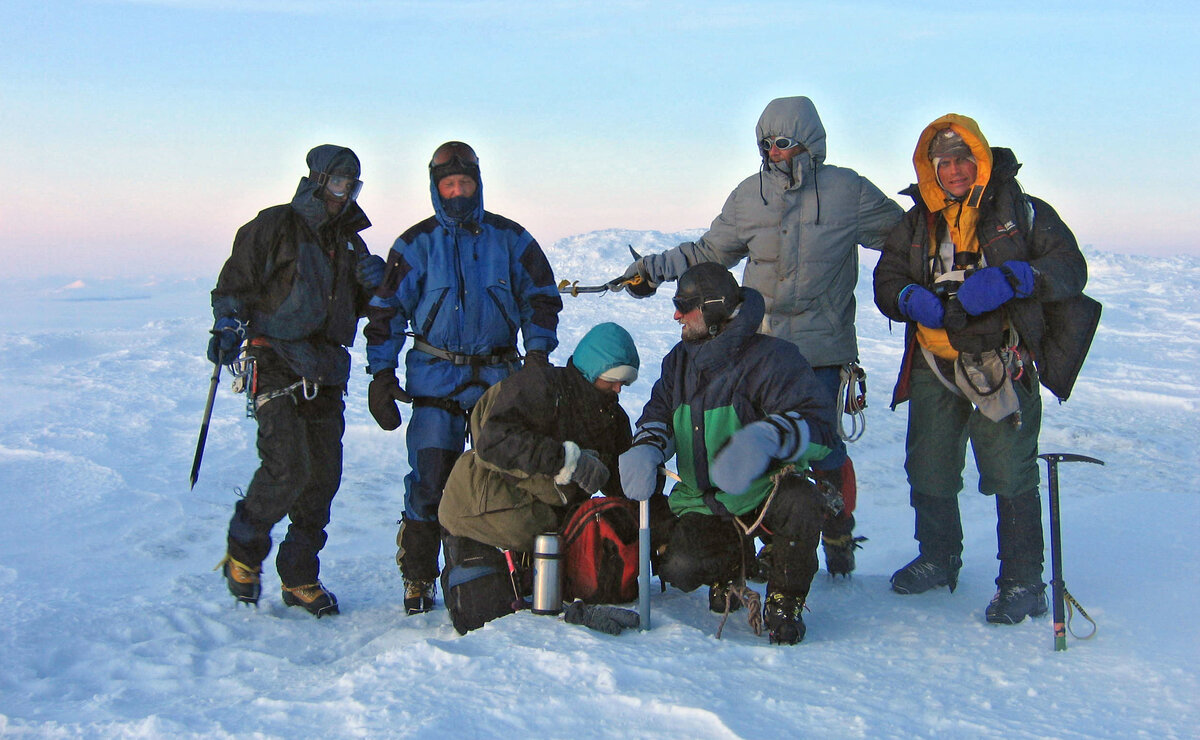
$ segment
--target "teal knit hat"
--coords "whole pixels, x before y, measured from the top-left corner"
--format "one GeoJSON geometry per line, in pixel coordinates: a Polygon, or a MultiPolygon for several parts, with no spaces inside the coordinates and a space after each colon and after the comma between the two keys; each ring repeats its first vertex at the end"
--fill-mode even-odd
{"type": "Polygon", "coordinates": [[[607,322],[596,325],[580,340],[571,358],[573,364],[589,382],[594,382],[598,379],[623,382],[627,385],[636,379],[640,362],[637,349],[631,336],[625,329],[616,323],[607,322]]]}

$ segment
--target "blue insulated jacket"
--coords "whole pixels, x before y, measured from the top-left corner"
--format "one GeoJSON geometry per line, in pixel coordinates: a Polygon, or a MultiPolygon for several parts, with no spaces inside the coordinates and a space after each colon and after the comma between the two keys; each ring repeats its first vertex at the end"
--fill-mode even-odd
{"type": "MultiPolygon", "coordinates": [[[[833,401],[819,385],[806,359],[791,342],[756,333],[764,313],[764,300],[756,290],[743,288],[741,309],[723,331],[711,340],[697,343],[679,342],[663,360],[660,377],[637,425],[664,424],[674,438],[677,470],[682,480],[672,490],[668,500],[673,512],[714,514],[702,497],[712,486],[708,468],[729,438],[743,427],[771,415],[797,411],[810,428],[810,442],[797,464],[801,468],[828,455],[835,443],[836,423],[833,401]]],[[[736,516],[755,509],[772,489],[770,474],[783,465],[775,465],[740,496],[717,491],[715,499],[736,516]]]]}
{"type": "Polygon", "coordinates": [[[488,386],[506,377],[515,367],[518,330],[523,337],[524,351],[552,351],[557,345],[557,322],[562,306],[551,267],[536,240],[519,224],[484,209],[480,182],[474,213],[458,221],[446,215],[434,182],[430,182],[435,215],[413,226],[396,240],[389,254],[384,280],[368,307],[367,344],[368,373],[395,368],[408,331],[439,350],[463,356],[508,356],[503,360],[475,366],[455,363],[414,348],[406,355],[406,390],[414,396],[450,398],[469,408],[488,386]]]}

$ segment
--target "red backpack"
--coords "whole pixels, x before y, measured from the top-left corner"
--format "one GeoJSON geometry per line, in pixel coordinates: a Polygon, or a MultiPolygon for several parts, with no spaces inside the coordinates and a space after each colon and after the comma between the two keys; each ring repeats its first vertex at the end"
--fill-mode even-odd
{"type": "Polygon", "coordinates": [[[638,548],[638,510],[635,502],[620,497],[596,497],[583,502],[567,520],[561,535],[564,558],[564,595],[567,600],[580,599],[588,603],[628,603],[638,598],[639,553],[638,548]]]}

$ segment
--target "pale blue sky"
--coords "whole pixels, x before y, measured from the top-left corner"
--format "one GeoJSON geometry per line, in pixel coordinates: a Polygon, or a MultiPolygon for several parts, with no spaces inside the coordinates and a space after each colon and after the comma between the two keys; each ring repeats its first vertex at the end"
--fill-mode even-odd
{"type": "Polygon", "coordinates": [[[1057,208],[1082,243],[1117,252],[1200,254],[1200,219],[1195,216],[1200,23],[1195,2],[1081,2],[602,2],[187,0],[10,2],[0,11],[0,162],[10,187],[0,202],[0,257],[5,273],[92,275],[165,274],[216,275],[237,228],[261,209],[291,199],[310,147],[324,142],[351,146],[364,162],[362,205],[376,226],[363,234],[373,252],[384,254],[397,234],[430,213],[426,164],[435,145],[452,138],[470,142],[481,155],[486,206],[523,224],[542,242],[603,228],[675,230],[708,226],[737,182],[757,170],[753,124],[774,96],[811,96],[828,131],[828,162],[856,169],[892,195],[912,181],[911,150],[923,125],[948,111],[975,117],[992,145],[1011,147],[1024,164],[1020,181],[1057,208]]]}

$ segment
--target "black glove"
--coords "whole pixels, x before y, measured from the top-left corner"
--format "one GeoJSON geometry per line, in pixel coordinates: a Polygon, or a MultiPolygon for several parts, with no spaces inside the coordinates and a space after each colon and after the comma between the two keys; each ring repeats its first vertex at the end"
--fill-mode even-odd
{"type": "Polygon", "coordinates": [[[644,298],[656,294],[657,285],[649,280],[640,260],[632,263],[622,275],[610,281],[609,285],[616,290],[625,289],[636,298],[644,298]]]}
{"type": "Polygon", "coordinates": [[[624,629],[638,627],[640,622],[638,613],[628,609],[605,605],[589,605],[578,599],[564,608],[564,620],[571,624],[580,624],[594,630],[613,635],[619,635],[624,629]]]}
{"type": "Polygon", "coordinates": [[[549,359],[548,352],[544,350],[529,350],[524,357],[525,365],[529,365],[546,368],[551,366],[549,359]]]}
{"type": "Polygon", "coordinates": [[[582,449],[574,470],[570,476],[570,480],[574,482],[584,491],[590,495],[599,490],[609,480],[610,472],[594,451],[582,449]]]}
{"type": "Polygon", "coordinates": [[[207,350],[207,356],[210,362],[223,365],[228,364],[237,358],[237,351],[245,337],[245,324],[234,317],[226,316],[217,319],[211,332],[213,336],[210,339],[207,350]]]}
{"type": "Polygon", "coordinates": [[[396,401],[410,403],[412,399],[400,386],[394,369],[388,369],[376,373],[369,386],[368,393],[368,405],[371,414],[381,428],[386,431],[391,431],[399,427],[402,421],[400,412],[396,401]]]}
{"type": "Polygon", "coordinates": [[[357,282],[368,292],[373,292],[381,283],[384,277],[385,263],[380,256],[367,254],[357,261],[355,270],[357,282]]]}

